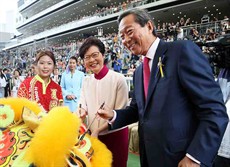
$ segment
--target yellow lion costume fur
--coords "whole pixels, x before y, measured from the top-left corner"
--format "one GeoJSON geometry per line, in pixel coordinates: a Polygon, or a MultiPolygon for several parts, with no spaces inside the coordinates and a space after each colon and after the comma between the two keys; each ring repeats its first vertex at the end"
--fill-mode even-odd
{"type": "Polygon", "coordinates": [[[7,166],[18,167],[18,166],[29,167],[98,167],[96,166],[110,167],[112,163],[112,155],[105,145],[97,139],[90,136],[91,135],[86,135],[82,141],[78,143],[79,138],[82,133],[81,120],[74,114],[69,111],[68,107],[55,107],[47,114],[43,114],[38,104],[23,98],[1,98],[0,103],[0,167],[9,167],[7,166]]]}

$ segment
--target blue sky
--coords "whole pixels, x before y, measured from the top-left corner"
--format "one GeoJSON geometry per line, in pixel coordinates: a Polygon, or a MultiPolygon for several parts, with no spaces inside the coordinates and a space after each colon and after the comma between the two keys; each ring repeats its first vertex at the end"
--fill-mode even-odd
{"type": "Polygon", "coordinates": [[[0,8],[0,23],[4,23],[6,22],[5,17],[7,11],[13,11],[11,10],[15,11],[15,15],[16,14],[17,6],[17,0],[0,0],[0,5],[1,3],[0,8]]]}

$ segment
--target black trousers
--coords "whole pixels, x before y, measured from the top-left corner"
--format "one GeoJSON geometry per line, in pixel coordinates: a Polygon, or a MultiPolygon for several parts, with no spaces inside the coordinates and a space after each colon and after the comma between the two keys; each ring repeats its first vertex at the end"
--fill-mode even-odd
{"type": "Polygon", "coordinates": [[[214,162],[213,167],[230,167],[230,159],[224,157],[218,156],[217,156],[214,162]]]}

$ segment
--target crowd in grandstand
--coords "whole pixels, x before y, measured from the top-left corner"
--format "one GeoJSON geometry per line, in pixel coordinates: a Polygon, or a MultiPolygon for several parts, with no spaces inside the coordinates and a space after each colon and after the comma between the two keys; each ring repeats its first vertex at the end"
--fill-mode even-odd
{"type": "MultiPolygon", "coordinates": [[[[213,40],[229,32],[229,19],[226,15],[222,20],[218,21],[215,17],[207,23],[203,24],[191,23],[190,18],[186,19],[182,17],[177,23],[171,22],[165,23],[159,24],[161,23],[156,24],[156,30],[158,37],[168,42],[178,40],[191,40],[195,42],[205,42],[213,40]]],[[[108,68],[121,73],[127,76],[132,76],[135,69],[142,61],[142,57],[138,57],[131,54],[132,53],[122,46],[120,37],[115,33],[110,34],[105,34],[101,36],[97,36],[103,41],[106,49],[105,56],[105,62],[108,68]]],[[[33,63],[35,60],[35,55],[43,48],[36,47],[36,52],[32,53],[31,50],[33,50],[32,46],[29,47],[16,52],[0,52],[0,60],[1,65],[4,69],[8,71],[11,82],[12,83],[15,76],[13,71],[18,70],[22,77],[26,78],[33,75],[33,63]]],[[[85,39],[80,39],[73,42],[58,44],[52,46],[48,46],[48,50],[52,51],[56,57],[57,63],[56,62],[57,73],[60,75],[65,71],[68,61],[71,56],[76,56],[78,61],[77,62],[77,70],[84,72],[85,74],[92,73],[84,67],[83,61],[78,55],[78,50],[85,39]]],[[[204,52],[208,52],[206,48],[202,48],[204,52]]],[[[13,83],[10,88],[13,89],[13,83]]]]}

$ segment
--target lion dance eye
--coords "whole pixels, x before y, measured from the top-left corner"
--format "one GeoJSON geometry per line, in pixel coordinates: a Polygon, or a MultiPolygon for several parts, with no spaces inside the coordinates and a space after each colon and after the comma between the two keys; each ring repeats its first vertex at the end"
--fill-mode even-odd
{"type": "Polygon", "coordinates": [[[1,105],[0,110],[0,128],[5,128],[11,124],[14,120],[14,111],[9,107],[11,106],[5,105],[1,105]]]}

